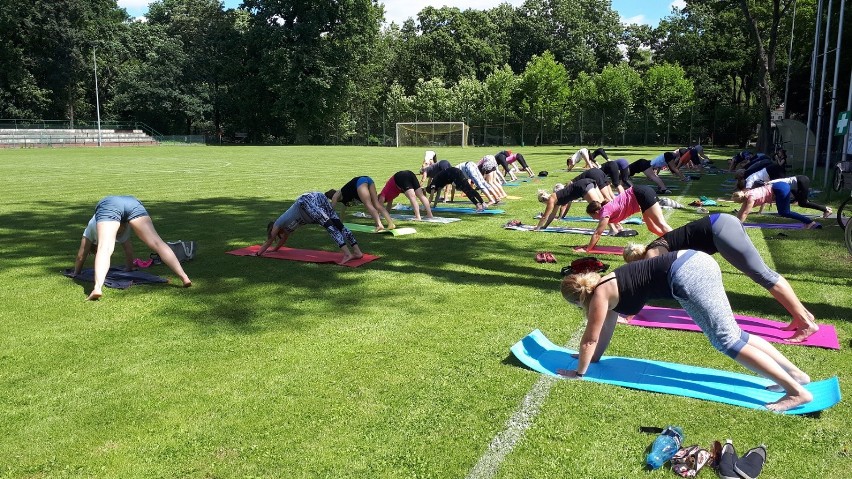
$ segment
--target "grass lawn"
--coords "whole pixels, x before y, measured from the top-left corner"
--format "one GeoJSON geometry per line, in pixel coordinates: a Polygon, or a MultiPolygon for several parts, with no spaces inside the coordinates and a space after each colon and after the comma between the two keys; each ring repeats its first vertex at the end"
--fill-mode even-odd
{"type": "MultiPolygon", "coordinates": [[[[537,327],[558,344],[576,345],[584,324],[581,311],[565,303],[558,291],[559,269],[577,257],[567,246],[586,243],[587,236],[525,233],[500,228],[510,218],[530,223],[540,210],[535,191],[572,178],[563,169],[571,148],[527,148],[522,151],[534,170],[550,170],[551,177],[512,188],[504,216],[466,216],[455,224],[413,224],[418,234],[397,237],[355,233],[364,251],[382,258],[358,269],[226,255],[225,251],[263,242],[266,223],[278,217],[301,192],[338,188],[354,176],[371,175],[380,187],[397,170],[419,168],[424,149],[345,147],[152,147],[136,148],[0,150],[0,352],[0,477],[448,478],[468,475],[541,377],[512,361],[509,346],[537,327]],[[199,256],[184,266],[195,285],[187,291],[174,285],[136,286],[124,291],[107,289],[101,302],[84,302],[88,288],[58,274],[71,266],[84,228],[100,197],[126,193],[142,200],[164,240],[198,240],[199,256]],[[558,264],[536,264],[534,254],[543,250],[554,251],[558,264]]],[[[740,453],[763,442],[769,446],[765,478],[848,478],[852,467],[852,408],[847,400],[815,417],[792,417],[696,400],[579,381],[556,381],[527,431],[496,471],[496,478],[673,477],[670,471],[644,472],[643,453],[655,436],[638,432],[639,426],[682,425],[688,444],[708,445],[732,437],[740,453]]],[[[836,375],[847,392],[852,372],[852,276],[840,229],[832,218],[817,231],[748,230],[767,263],[784,275],[819,321],[837,326],[841,351],[781,345],[779,349],[816,380],[836,375]]],[[[702,334],[619,326],[607,354],[681,362],[740,372],[746,370],[713,349],[702,334]]],[[[733,308],[738,313],[787,321],[786,311],[767,293],[718,257],[733,308]]],[[[673,197],[685,204],[701,195],[719,198],[724,174],[681,185],[673,197]]],[[[289,247],[337,250],[323,229],[308,225],[292,235],[289,247]]],[[[458,164],[494,150],[438,149],[439,157],[458,164]]],[[[700,217],[692,208],[670,212],[669,223],[676,227],[700,217]]],[[[610,156],[652,157],[657,149],[609,149],[610,156]]],[[[627,238],[602,238],[601,245],[624,245],[627,238]]],[[[179,281],[164,265],[149,271],[179,281]]],[[[148,257],[147,248],[136,239],[137,257],[148,257]]],[[[642,243],[653,239],[645,227],[638,227],[642,243]]],[[[732,204],[722,203],[710,211],[731,212],[732,204]]],[[[619,257],[605,257],[613,268],[623,263],[619,257]]],[[[343,221],[369,223],[351,216],[351,207],[343,221]]],[[[754,214],[751,221],[777,221],[754,214]]],[[[708,151],[719,160],[728,152],[708,151]]],[[[112,262],[122,264],[120,247],[112,262]]]]}

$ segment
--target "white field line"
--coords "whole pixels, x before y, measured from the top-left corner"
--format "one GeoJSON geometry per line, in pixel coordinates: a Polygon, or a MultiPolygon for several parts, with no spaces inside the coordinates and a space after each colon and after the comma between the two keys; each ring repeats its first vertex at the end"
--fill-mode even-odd
{"type": "MultiPolygon", "coordinates": [[[[490,479],[494,477],[505,459],[522,439],[527,429],[532,425],[544,402],[558,379],[551,376],[541,375],[539,379],[521,401],[518,407],[507,422],[503,430],[493,438],[487,449],[466,477],[466,479],[490,479]]],[[[585,329],[585,324],[574,332],[565,347],[572,349],[578,349],[580,340],[585,329]]],[[[693,182],[689,181],[685,186],[682,195],[678,197],[678,203],[686,196],[693,182]]],[[[675,209],[664,210],[664,215],[668,218],[675,209]]]]}

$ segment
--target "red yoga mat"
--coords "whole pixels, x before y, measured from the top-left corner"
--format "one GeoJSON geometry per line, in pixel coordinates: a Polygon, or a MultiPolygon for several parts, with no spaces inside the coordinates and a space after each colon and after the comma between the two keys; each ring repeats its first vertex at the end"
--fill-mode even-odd
{"type": "MultiPolygon", "coordinates": [[[[798,343],[785,341],[796,333],[793,331],[785,331],[781,329],[788,324],[762,318],[738,315],[734,314],[735,320],[744,331],[761,337],[770,342],[794,345],[821,347],[831,349],[839,349],[839,343],[835,326],[827,324],[819,324],[820,329],[804,341],[798,343]]],[[[700,329],[693,321],[684,310],[649,306],[645,306],[638,314],[628,321],[629,325],[657,328],[694,331],[700,331],[700,329]]]]}
{"type": "MultiPolygon", "coordinates": [[[[317,250],[307,250],[283,247],[277,251],[267,250],[261,258],[268,258],[317,263],[337,263],[342,257],[342,253],[317,250]]],[[[260,244],[226,252],[229,254],[239,256],[253,256],[260,248],[260,244]]],[[[357,267],[379,258],[379,256],[365,254],[362,258],[352,260],[342,265],[348,267],[357,267]]]]}
{"type": "MultiPolygon", "coordinates": [[[[595,246],[595,248],[591,250],[587,250],[586,253],[591,254],[600,254],[619,255],[623,255],[623,247],[615,246],[595,246]]],[[[578,247],[585,247],[585,245],[578,245],[576,246],[571,246],[572,250],[571,251],[577,254],[585,254],[573,250],[573,248],[578,247]]]]}

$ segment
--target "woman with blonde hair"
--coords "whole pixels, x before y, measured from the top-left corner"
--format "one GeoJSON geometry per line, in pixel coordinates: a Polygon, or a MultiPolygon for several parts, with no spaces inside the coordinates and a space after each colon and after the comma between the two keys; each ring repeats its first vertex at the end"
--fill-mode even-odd
{"type": "Polygon", "coordinates": [[[656,257],[669,252],[691,249],[713,255],[717,252],[733,266],[761,286],[768,290],[793,318],[785,330],[795,330],[794,335],[786,341],[801,342],[819,330],[812,313],[805,308],[786,279],[766,265],[741,224],[734,216],[727,214],[711,214],[666,233],[646,246],[630,242],[625,248],[623,255],[626,263],[656,257]]]}
{"type": "MultiPolygon", "coordinates": [[[[761,187],[745,190],[735,191],[732,196],[732,201],[742,204],[737,216],[744,223],[754,206],[762,206],[767,203],[775,202],[779,216],[797,220],[804,224],[806,229],[820,229],[822,225],[808,217],[791,210],[790,206],[794,195],[791,189],[791,181],[773,181],[761,187]]],[[[813,205],[807,201],[808,182],[797,183],[796,199],[804,195],[805,206],[817,209],[822,205],[813,205]]],[[[821,210],[826,216],[831,213],[823,205],[821,210]]]]}
{"type": "Polygon", "coordinates": [[[763,338],[743,332],[736,322],[723,286],[719,265],[708,255],[699,251],[685,250],[627,264],[602,277],[597,273],[572,274],[565,277],[561,285],[562,296],[569,302],[583,308],[587,322],[581,341],[576,370],[558,370],[559,374],[567,378],[583,378],[591,363],[599,361],[609,344],[615,329],[619,315],[636,315],[650,299],[674,299],[679,303],[708,338],[713,347],[730,357],[749,370],[774,381],[786,394],[777,401],[766,404],[767,409],[777,412],[786,411],[813,400],[813,395],[802,386],[810,382],[810,378],[763,338]]]}

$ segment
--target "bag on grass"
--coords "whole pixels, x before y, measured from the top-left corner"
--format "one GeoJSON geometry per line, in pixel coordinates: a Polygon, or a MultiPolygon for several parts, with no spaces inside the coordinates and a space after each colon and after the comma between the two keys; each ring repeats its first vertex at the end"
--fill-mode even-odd
{"type": "MultiPolygon", "coordinates": [[[[187,241],[180,240],[173,242],[165,242],[171,248],[178,260],[182,263],[186,261],[194,259],[197,249],[197,241],[187,241]]],[[[163,262],[157,253],[151,253],[150,257],[151,257],[155,264],[160,264],[163,262]]]]}
{"type": "Polygon", "coordinates": [[[606,271],[609,267],[609,265],[603,263],[594,257],[584,257],[573,261],[569,266],[566,266],[561,269],[561,275],[566,276],[572,274],[580,274],[590,272],[596,272],[600,273],[606,271]]]}

